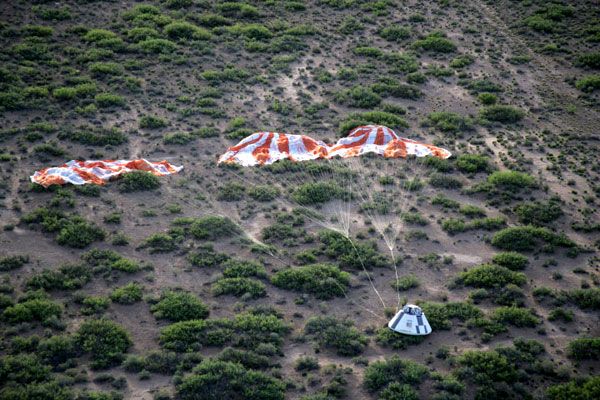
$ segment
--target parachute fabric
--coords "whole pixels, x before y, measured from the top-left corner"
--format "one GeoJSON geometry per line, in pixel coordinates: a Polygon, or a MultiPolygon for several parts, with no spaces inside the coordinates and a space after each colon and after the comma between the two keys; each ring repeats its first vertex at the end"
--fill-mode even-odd
{"type": "Polygon", "coordinates": [[[136,159],[132,160],[96,160],[84,161],[72,160],[60,166],[47,168],[37,171],[30,177],[31,181],[45,187],[55,184],[60,185],[68,183],[76,185],[92,184],[103,185],[110,180],[123,174],[137,170],[149,172],[157,176],[161,176],[173,174],[182,170],[184,166],[175,166],[164,160],[159,162],[153,162],[143,159],[136,159]]]}

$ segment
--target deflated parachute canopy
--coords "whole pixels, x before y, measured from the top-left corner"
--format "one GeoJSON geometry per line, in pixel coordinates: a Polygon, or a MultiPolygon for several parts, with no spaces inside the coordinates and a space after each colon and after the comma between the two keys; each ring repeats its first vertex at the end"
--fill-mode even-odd
{"type": "Polygon", "coordinates": [[[388,326],[391,329],[396,332],[411,335],[428,335],[431,331],[431,327],[425,315],[422,311],[420,307],[412,304],[407,304],[389,321],[388,326]]]}
{"type": "Polygon", "coordinates": [[[379,154],[387,158],[397,158],[412,155],[419,157],[432,156],[445,159],[450,157],[451,153],[447,150],[433,145],[419,142],[398,136],[392,129],[382,126],[369,125],[354,128],[348,136],[340,139],[333,145],[328,145],[304,135],[289,135],[272,132],[257,132],[245,138],[236,145],[229,148],[227,152],[219,158],[219,163],[234,163],[244,166],[267,165],[283,159],[294,161],[303,161],[321,158],[331,158],[338,157],[347,158],[369,153],[379,154]]]}
{"type": "Polygon", "coordinates": [[[227,152],[220,157],[218,162],[233,163],[239,164],[243,166],[268,165],[280,160],[287,159],[294,161],[303,161],[326,157],[328,146],[323,142],[315,140],[307,136],[301,135],[289,135],[281,133],[271,132],[257,132],[245,138],[235,146],[229,148],[227,152]]]}
{"type": "Polygon", "coordinates": [[[103,185],[108,181],[122,174],[137,170],[150,172],[154,175],[159,176],[174,174],[182,170],[183,166],[176,166],[172,165],[166,161],[155,162],[151,162],[144,159],[137,159],[133,160],[110,160],[82,161],[72,160],[58,167],[46,168],[36,172],[30,178],[32,182],[39,184],[45,187],[55,184],[61,185],[68,183],[76,185],[92,184],[103,185]]]}

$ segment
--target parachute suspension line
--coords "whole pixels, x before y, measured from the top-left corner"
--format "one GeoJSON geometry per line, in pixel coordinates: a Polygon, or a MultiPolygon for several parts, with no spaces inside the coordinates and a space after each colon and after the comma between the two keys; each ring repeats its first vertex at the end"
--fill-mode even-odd
{"type": "Polygon", "coordinates": [[[368,279],[374,291],[377,295],[385,310],[386,306],[386,305],[382,297],[379,292],[375,286],[371,277],[367,270],[355,244],[354,243],[348,236],[345,236],[348,241],[350,242],[354,249],[356,254],[357,254],[357,257],[361,263],[363,270],[367,276],[368,279]]]}

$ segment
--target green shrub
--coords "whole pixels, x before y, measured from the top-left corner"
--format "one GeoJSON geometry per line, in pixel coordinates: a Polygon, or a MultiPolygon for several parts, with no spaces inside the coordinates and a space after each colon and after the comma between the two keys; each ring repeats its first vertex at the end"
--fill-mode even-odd
{"type": "Polygon", "coordinates": [[[62,131],[58,134],[58,139],[65,139],[83,144],[94,146],[103,146],[112,145],[116,146],[124,143],[128,141],[128,136],[121,132],[115,128],[109,129],[101,129],[90,127],[85,127],[74,130],[70,130],[70,129],[62,131]]]}
{"type": "Polygon", "coordinates": [[[55,335],[40,341],[36,351],[37,355],[46,362],[54,366],[57,366],[71,359],[79,356],[80,351],[75,338],[73,335],[55,335]]]}
{"type": "Polygon", "coordinates": [[[223,263],[223,267],[226,267],[223,271],[223,276],[228,278],[243,277],[255,277],[264,278],[268,275],[264,266],[256,262],[249,260],[241,260],[231,259],[223,263]]]}
{"type": "Polygon", "coordinates": [[[216,8],[218,12],[224,15],[229,17],[252,18],[258,17],[260,15],[259,10],[255,7],[249,4],[242,2],[224,2],[218,4],[216,8]]]}
{"type": "Polygon", "coordinates": [[[580,400],[585,400],[597,398],[600,391],[600,377],[595,376],[583,380],[579,379],[573,380],[567,383],[552,385],[546,391],[546,397],[550,400],[571,400],[575,399],[580,400]]]}
{"type": "Polygon", "coordinates": [[[157,319],[166,319],[173,322],[192,320],[198,320],[207,318],[209,314],[209,309],[199,298],[188,292],[170,290],[163,293],[158,302],[151,307],[151,311],[157,319]]]}
{"type": "Polygon", "coordinates": [[[456,51],[456,46],[453,42],[446,38],[444,34],[439,32],[435,32],[429,34],[423,39],[418,40],[413,43],[413,48],[432,52],[437,53],[451,53],[456,51]]]}
{"type": "Polygon", "coordinates": [[[418,392],[414,389],[412,385],[408,384],[401,384],[397,382],[392,382],[382,391],[378,398],[380,400],[396,400],[400,399],[405,400],[419,400],[419,396],[418,392]]]}
{"type": "Polygon", "coordinates": [[[354,48],[353,52],[355,55],[373,58],[378,58],[383,57],[384,53],[382,50],[374,47],[364,46],[359,46],[355,48],[354,48]]]}
{"type": "Polygon", "coordinates": [[[240,233],[241,233],[239,226],[227,217],[216,216],[210,215],[212,216],[207,216],[196,219],[190,226],[190,232],[195,238],[200,239],[216,240],[225,237],[231,237],[240,233]]]}
{"type": "Polygon", "coordinates": [[[94,98],[99,107],[104,108],[119,106],[125,105],[125,100],[122,96],[109,93],[98,93],[94,98]]]}
{"type": "MultiPolygon", "coordinates": [[[[20,354],[18,355],[6,355],[0,358],[0,378],[4,386],[8,382],[19,385],[23,385],[34,382],[43,382],[51,379],[51,368],[43,364],[37,356],[32,354],[20,354]]],[[[16,399],[22,398],[27,400],[28,397],[12,397],[16,399]]],[[[1,394],[6,394],[4,389],[1,394]]]]}
{"type": "Polygon", "coordinates": [[[577,360],[600,360],[600,337],[594,338],[578,338],[573,340],[569,342],[567,349],[567,353],[570,358],[577,360]]]}
{"type": "Polygon", "coordinates": [[[169,24],[164,27],[164,32],[169,38],[177,40],[187,39],[204,40],[208,40],[211,36],[210,32],[205,29],[184,21],[176,21],[169,24]]]}
{"type": "Polygon", "coordinates": [[[515,212],[519,219],[519,221],[525,224],[540,225],[552,222],[563,215],[560,199],[556,198],[552,198],[547,202],[540,202],[538,201],[521,203],[515,207],[515,212]]]}
{"type": "Polygon", "coordinates": [[[123,74],[123,68],[120,64],[113,62],[96,62],[89,65],[88,68],[91,73],[97,75],[110,75],[117,76],[123,74]]]}
{"type": "Polygon", "coordinates": [[[145,129],[156,129],[168,126],[168,121],[165,119],[158,116],[145,115],[140,118],[139,124],[140,128],[145,129]]]}
{"type": "Polygon", "coordinates": [[[105,237],[105,233],[101,228],[77,215],[67,215],[59,211],[41,207],[22,217],[22,221],[29,224],[40,224],[45,232],[57,232],[56,240],[59,244],[75,248],[83,248],[95,241],[103,240],[105,237]]]}
{"type": "Polygon", "coordinates": [[[433,112],[428,115],[426,123],[444,132],[449,132],[454,133],[468,131],[474,128],[472,120],[459,114],[451,112],[433,112]]]}
{"type": "Polygon", "coordinates": [[[425,340],[425,336],[418,336],[400,335],[386,326],[377,330],[376,342],[382,346],[389,347],[395,350],[403,350],[407,348],[412,345],[416,345],[421,343],[425,340]]]}
{"type": "Polygon", "coordinates": [[[124,193],[131,192],[151,190],[157,189],[160,185],[160,181],[158,177],[149,172],[143,171],[134,171],[127,173],[122,175],[122,176],[118,183],[119,190],[124,193]]]}
{"type": "Polygon", "coordinates": [[[131,283],[113,290],[110,295],[110,299],[115,302],[122,304],[132,304],[141,300],[143,296],[143,287],[137,283],[131,281],[131,283]]]}
{"type": "Polygon", "coordinates": [[[55,8],[47,7],[39,5],[34,5],[31,9],[34,14],[40,18],[44,20],[48,20],[59,21],[67,20],[71,18],[70,8],[65,6],[66,7],[55,8]]]}
{"type": "Polygon", "coordinates": [[[115,270],[131,273],[139,271],[141,268],[138,262],[123,257],[119,254],[110,250],[104,250],[94,249],[82,255],[82,259],[94,267],[94,273],[104,272],[108,272],[115,270]]]}
{"type": "Polygon", "coordinates": [[[178,246],[176,238],[168,234],[162,233],[157,233],[151,235],[147,237],[141,247],[145,247],[150,248],[150,253],[163,253],[170,252],[176,250],[178,246]]]}
{"type": "Polygon", "coordinates": [[[371,111],[369,112],[357,113],[351,114],[341,121],[338,130],[341,135],[347,135],[350,130],[359,126],[372,124],[379,125],[384,125],[391,128],[404,127],[408,127],[408,123],[403,118],[391,113],[383,111],[371,111]]]}
{"type": "Polygon", "coordinates": [[[76,335],[77,341],[83,350],[91,354],[93,368],[107,368],[113,365],[120,363],[124,356],[124,354],[132,344],[129,334],[125,329],[118,324],[112,321],[104,319],[97,319],[84,321],[79,328],[76,335]]]}
{"type": "Polygon", "coordinates": [[[451,325],[451,319],[457,319],[464,322],[470,319],[483,317],[483,312],[478,307],[470,303],[462,302],[436,303],[432,302],[426,302],[422,303],[419,303],[433,330],[450,329],[451,325]]]}
{"type": "Polygon", "coordinates": [[[190,254],[188,259],[192,265],[199,267],[215,267],[219,266],[229,259],[229,255],[222,253],[217,253],[211,245],[206,245],[198,248],[198,251],[190,254]]]}
{"type": "Polygon", "coordinates": [[[4,272],[9,271],[20,268],[24,265],[29,262],[29,255],[14,255],[12,256],[6,256],[0,258],[0,272],[4,272]]]}
{"type": "Polygon", "coordinates": [[[295,188],[292,194],[292,198],[300,205],[311,205],[328,202],[337,199],[346,198],[349,194],[337,184],[333,182],[317,182],[315,183],[309,182],[300,185],[295,188]]]}
{"type": "Polygon", "coordinates": [[[515,252],[502,252],[494,255],[492,259],[493,263],[509,269],[513,271],[519,270],[523,270],[530,263],[527,257],[519,253],[515,252]]]}
{"type": "Polygon", "coordinates": [[[61,266],[56,270],[46,269],[39,273],[32,275],[26,282],[26,286],[31,289],[58,290],[68,290],[77,289],[82,287],[92,279],[91,269],[88,266],[80,264],[66,264],[61,266]]]}
{"type": "Polygon", "coordinates": [[[529,226],[518,226],[506,228],[494,234],[491,241],[492,245],[504,250],[515,251],[526,251],[535,249],[538,244],[545,242],[545,246],[550,249],[554,247],[564,247],[577,248],[576,244],[563,234],[556,234],[545,228],[529,226]]]}
{"type": "Polygon", "coordinates": [[[596,51],[597,52],[592,52],[584,54],[579,55],[577,58],[576,63],[579,65],[595,69],[600,69],[600,52],[596,51]]]}
{"type": "Polygon", "coordinates": [[[468,66],[474,63],[474,61],[475,61],[473,57],[469,55],[461,55],[457,57],[456,57],[451,61],[449,65],[451,68],[460,69],[468,66]]]}
{"type": "Polygon", "coordinates": [[[514,272],[505,267],[487,264],[484,264],[480,266],[472,268],[465,272],[459,273],[459,281],[465,285],[477,287],[499,287],[504,286],[510,283],[520,286],[526,283],[527,279],[524,273],[514,272]]]}
{"type": "Polygon", "coordinates": [[[485,93],[479,93],[477,97],[478,101],[485,105],[493,105],[497,103],[498,99],[498,98],[495,94],[491,93],[483,92],[485,93]]]}
{"type": "Polygon", "coordinates": [[[357,330],[349,320],[339,320],[333,317],[312,317],[307,322],[304,328],[304,332],[319,343],[320,346],[333,348],[339,356],[355,356],[362,353],[369,340],[357,330]]]}
{"type": "Polygon", "coordinates": [[[161,54],[167,54],[173,52],[176,48],[176,44],[171,41],[165,39],[155,38],[139,41],[138,45],[141,50],[146,53],[161,54]]]}
{"type": "Polygon", "coordinates": [[[587,289],[576,289],[568,292],[568,298],[573,302],[580,308],[587,309],[600,310],[600,288],[589,288],[587,289]]]}
{"type": "Polygon", "coordinates": [[[417,387],[429,374],[427,367],[409,360],[402,359],[396,355],[383,361],[376,361],[369,365],[365,370],[363,381],[365,388],[371,392],[377,392],[387,387],[391,383],[408,384],[417,387]]]}
{"type": "Polygon", "coordinates": [[[391,25],[384,28],[379,31],[379,35],[383,38],[389,41],[396,42],[400,42],[410,37],[411,35],[411,29],[394,25],[391,25]]]}
{"type": "Polygon", "coordinates": [[[418,287],[420,285],[420,281],[419,280],[416,276],[412,275],[406,275],[392,282],[392,287],[397,290],[401,290],[404,291],[409,290],[409,289],[418,287]]]}
{"type": "Polygon", "coordinates": [[[498,323],[512,325],[518,327],[534,327],[540,323],[540,319],[534,315],[532,313],[529,309],[512,306],[507,307],[500,307],[494,310],[491,316],[492,320],[498,323]]]}
{"type": "Polygon", "coordinates": [[[430,174],[429,184],[434,187],[448,189],[457,189],[461,188],[463,184],[461,180],[450,175],[446,174],[436,173],[430,174]]]}
{"type": "MultiPolygon", "coordinates": [[[[379,82],[371,85],[370,90],[374,92],[378,95],[384,97],[392,96],[393,97],[411,99],[417,99],[421,97],[422,93],[419,88],[410,85],[402,84],[392,78],[381,78],[379,82]]],[[[382,106],[382,109],[389,109],[391,105],[387,104],[382,106]]],[[[404,108],[402,113],[405,114],[404,108]]]]}
{"type": "Polygon", "coordinates": [[[457,157],[456,161],[456,165],[459,170],[463,172],[472,173],[487,171],[490,169],[489,161],[488,157],[476,154],[462,154],[457,157]]]}
{"type": "Polygon", "coordinates": [[[248,191],[249,196],[256,201],[263,202],[268,202],[274,200],[279,196],[280,192],[276,187],[265,185],[252,186],[248,191]]]}
{"type": "Polygon", "coordinates": [[[89,29],[83,37],[83,40],[89,42],[100,42],[106,40],[114,39],[118,37],[114,32],[108,30],[102,29],[89,29]]]}
{"type": "Polygon", "coordinates": [[[272,364],[268,355],[256,353],[256,351],[236,349],[228,347],[216,356],[218,360],[238,363],[247,368],[256,369],[261,369],[270,367],[272,364]]]}
{"type": "Polygon", "coordinates": [[[302,356],[298,358],[297,357],[295,364],[295,370],[300,372],[307,371],[318,370],[320,367],[319,363],[317,358],[309,356],[302,356]]]}
{"type": "Polygon", "coordinates": [[[575,84],[576,88],[584,92],[590,93],[596,90],[600,89],[600,75],[589,75],[577,80],[575,84]]]}
{"type": "Polygon", "coordinates": [[[211,288],[215,296],[218,296],[227,294],[239,297],[243,296],[253,299],[266,296],[266,288],[264,284],[258,280],[244,277],[234,277],[230,278],[224,278],[220,279],[213,284],[211,288]]]}
{"type": "Polygon", "coordinates": [[[347,105],[351,107],[364,108],[372,108],[376,106],[381,103],[381,97],[371,89],[361,86],[354,86],[353,88],[340,92],[336,94],[336,99],[339,103],[347,105]]]}
{"type": "MultiPolygon", "coordinates": [[[[208,359],[203,361],[193,369],[191,373],[183,377],[177,387],[177,396],[183,400],[215,400],[219,398],[232,398],[278,400],[283,400],[285,396],[285,384],[281,381],[264,373],[246,368],[238,363],[208,359]]],[[[221,3],[221,5],[229,3],[221,3]]]]}
{"type": "Polygon", "coordinates": [[[557,30],[558,26],[556,22],[546,18],[540,15],[534,15],[528,17],[524,19],[524,23],[533,30],[540,32],[547,33],[551,33],[557,30]]]}
{"type": "Polygon", "coordinates": [[[34,298],[8,307],[3,311],[2,315],[3,319],[11,323],[15,323],[36,321],[43,322],[53,317],[58,318],[62,315],[62,308],[59,304],[43,298],[37,299],[34,298]]]}
{"type": "Polygon", "coordinates": [[[110,306],[111,302],[110,298],[99,296],[86,296],[81,302],[82,305],[81,312],[84,315],[90,315],[99,314],[103,312],[110,306]]]}
{"type": "Polygon", "coordinates": [[[525,113],[521,110],[511,106],[505,105],[491,105],[480,110],[480,117],[485,120],[509,124],[515,123],[519,121],[524,117],[525,113]]]}
{"type": "Polygon", "coordinates": [[[232,201],[238,201],[243,199],[246,191],[246,186],[236,182],[230,182],[218,188],[217,198],[218,200],[231,202],[232,201]]]}
{"type": "Polygon", "coordinates": [[[143,40],[156,38],[161,35],[155,29],[148,27],[136,27],[127,31],[127,35],[129,39],[136,43],[137,43],[143,40]]]}
{"type": "Polygon", "coordinates": [[[319,233],[319,239],[323,244],[323,253],[330,258],[336,260],[342,268],[357,269],[355,270],[366,268],[366,269],[386,267],[390,265],[390,260],[385,256],[381,254],[377,251],[377,245],[375,242],[363,243],[355,243],[349,238],[337,232],[330,230],[324,230],[319,233]]]}
{"type": "Polygon", "coordinates": [[[506,171],[496,171],[489,175],[487,179],[487,182],[497,188],[503,188],[518,191],[527,188],[531,188],[536,186],[535,178],[526,173],[508,170],[506,171]]]}
{"type": "Polygon", "coordinates": [[[470,350],[458,357],[458,362],[460,366],[464,368],[461,374],[467,376],[472,376],[476,382],[482,385],[491,385],[496,382],[513,382],[517,377],[517,370],[513,364],[503,355],[494,350],[486,351],[470,350]]]}
{"type": "Polygon", "coordinates": [[[221,70],[209,70],[203,71],[200,75],[202,78],[212,83],[217,83],[230,81],[234,82],[238,82],[243,81],[247,79],[251,76],[250,72],[244,69],[235,68],[231,67],[228,67],[221,70]]]}
{"type": "Polygon", "coordinates": [[[554,308],[548,315],[548,320],[551,321],[555,321],[560,320],[564,322],[572,322],[574,318],[574,314],[572,311],[563,309],[564,308],[554,308]]]}
{"type": "Polygon", "coordinates": [[[261,24],[251,23],[253,24],[237,24],[227,28],[228,31],[236,35],[242,35],[249,38],[253,39],[260,40],[270,39],[274,34],[265,26],[261,24]]]}
{"type": "Polygon", "coordinates": [[[338,267],[328,264],[315,264],[300,267],[296,267],[282,270],[275,273],[271,279],[272,283],[276,286],[285,289],[314,294],[319,299],[330,299],[337,296],[339,297],[345,295],[350,282],[350,274],[340,271],[338,267]]]}

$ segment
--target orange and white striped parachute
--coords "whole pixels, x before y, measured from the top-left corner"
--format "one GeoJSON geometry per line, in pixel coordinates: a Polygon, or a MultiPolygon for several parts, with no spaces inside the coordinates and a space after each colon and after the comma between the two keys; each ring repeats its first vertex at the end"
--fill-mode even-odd
{"type": "Polygon", "coordinates": [[[245,138],[236,145],[229,148],[226,153],[220,157],[218,163],[234,163],[244,166],[267,165],[283,159],[288,159],[292,161],[304,161],[327,157],[328,147],[324,142],[315,140],[305,135],[291,135],[273,132],[257,132],[245,138]]]}
{"type": "Polygon", "coordinates": [[[166,161],[155,162],[151,162],[144,159],[135,159],[133,160],[110,160],[82,161],[72,160],[58,167],[54,167],[46,168],[36,172],[30,178],[32,182],[39,184],[45,187],[55,184],[61,185],[68,183],[76,185],[92,184],[103,185],[108,181],[122,174],[137,170],[150,172],[154,175],[159,176],[174,174],[182,170],[183,166],[176,166],[172,165],[166,161]]]}
{"type": "Polygon", "coordinates": [[[416,141],[398,136],[392,129],[384,126],[369,125],[355,128],[345,137],[340,139],[333,145],[328,145],[304,135],[289,135],[272,132],[257,132],[245,138],[236,145],[229,148],[227,152],[220,157],[218,163],[234,163],[244,166],[265,165],[284,159],[299,161],[338,157],[347,158],[369,153],[379,154],[387,158],[397,158],[412,155],[419,157],[430,156],[445,159],[452,155],[448,150],[429,144],[416,141]]]}

